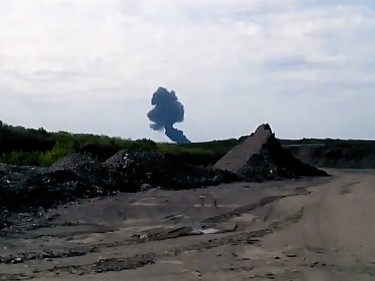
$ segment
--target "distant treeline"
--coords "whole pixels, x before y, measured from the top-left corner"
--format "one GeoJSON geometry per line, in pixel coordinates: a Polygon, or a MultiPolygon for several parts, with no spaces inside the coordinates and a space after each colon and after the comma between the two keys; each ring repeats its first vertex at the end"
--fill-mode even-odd
{"type": "Polygon", "coordinates": [[[86,134],[75,134],[67,132],[47,132],[44,128],[34,129],[29,129],[19,126],[11,126],[0,121],[0,162],[16,165],[47,166],[51,165],[59,159],[71,153],[79,153],[88,155],[100,161],[105,160],[120,150],[158,152],[174,154],[185,158],[185,160],[193,164],[206,165],[213,163],[239,142],[236,139],[179,145],[167,143],[157,143],[148,139],[131,140],[118,137],[110,137],[102,135],[86,134]]]}
{"type": "MultiPolygon", "coordinates": [[[[217,140],[208,142],[194,143],[181,145],[166,143],[157,143],[148,139],[131,140],[118,137],[110,137],[102,135],[86,134],[75,134],[67,132],[47,132],[44,128],[34,129],[28,129],[23,127],[7,125],[0,120],[0,162],[16,165],[49,166],[61,158],[69,154],[74,153],[86,154],[100,161],[104,161],[120,150],[156,152],[168,153],[182,157],[186,161],[192,164],[201,165],[208,165],[214,163],[229,150],[246,138],[244,137],[237,139],[217,140]]],[[[301,140],[281,140],[282,146],[304,146],[309,145],[318,146],[343,145],[347,146],[354,145],[374,144],[374,141],[356,140],[318,139],[303,139],[301,140]]]]}

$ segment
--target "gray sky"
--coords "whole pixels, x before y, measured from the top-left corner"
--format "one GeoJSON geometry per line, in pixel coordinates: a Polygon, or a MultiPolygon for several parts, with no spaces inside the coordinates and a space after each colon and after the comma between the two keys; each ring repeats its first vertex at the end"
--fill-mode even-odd
{"type": "Polygon", "coordinates": [[[0,0],[0,119],[7,123],[58,131],[89,132],[129,138],[149,138],[159,141],[168,140],[162,133],[151,131],[146,113],[151,109],[150,100],[153,93],[160,85],[174,91],[185,106],[185,122],[177,125],[193,141],[209,140],[241,136],[250,133],[262,122],[269,122],[278,137],[289,138],[314,137],[351,138],[375,139],[375,0],[150,0],[0,0]]]}

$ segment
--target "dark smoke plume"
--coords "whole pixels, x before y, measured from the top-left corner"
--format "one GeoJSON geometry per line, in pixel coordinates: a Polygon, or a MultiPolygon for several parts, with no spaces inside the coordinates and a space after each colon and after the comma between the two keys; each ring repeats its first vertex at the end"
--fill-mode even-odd
{"type": "Polygon", "coordinates": [[[184,120],[184,106],[179,102],[177,97],[174,91],[168,92],[166,88],[159,87],[157,91],[153,95],[151,103],[154,107],[147,115],[149,119],[154,123],[149,126],[155,130],[165,130],[165,134],[173,141],[179,144],[185,144],[190,142],[181,130],[174,128],[173,125],[184,120]]]}

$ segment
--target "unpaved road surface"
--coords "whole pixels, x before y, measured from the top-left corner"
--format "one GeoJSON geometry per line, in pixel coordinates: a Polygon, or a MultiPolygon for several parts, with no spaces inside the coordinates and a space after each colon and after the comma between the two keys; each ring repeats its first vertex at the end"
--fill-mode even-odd
{"type": "Polygon", "coordinates": [[[316,281],[375,280],[375,170],[329,170],[334,177],[263,183],[238,183],[203,189],[184,191],[151,191],[135,194],[119,194],[115,196],[81,201],[69,204],[50,210],[39,217],[28,218],[11,229],[2,233],[0,237],[0,280],[162,280],[301,280],[316,281]]]}

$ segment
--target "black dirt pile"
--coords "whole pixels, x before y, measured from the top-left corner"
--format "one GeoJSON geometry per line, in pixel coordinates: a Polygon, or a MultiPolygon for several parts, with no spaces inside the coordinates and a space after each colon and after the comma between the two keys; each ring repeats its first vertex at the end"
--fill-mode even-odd
{"type": "Polygon", "coordinates": [[[329,176],[326,172],[304,163],[292,156],[290,152],[282,148],[281,144],[276,138],[268,124],[263,124],[250,136],[241,143],[231,150],[214,165],[215,169],[228,171],[234,173],[247,180],[254,180],[258,181],[269,180],[274,180],[286,178],[297,178],[303,176],[329,176]]]}
{"type": "Polygon", "coordinates": [[[22,167],[0,164],[0,207],[12,211],[26,211],[32,208],[42,207],[46,208],[78,199],[115,194],[119,192],[136,192],[148,188],[179,189],[198,188],[209,185],[213,185],[237,179],[235,175],[229,173],[219,172],[210,169],[187,164],[177,157],[165,154],[120,151],[103,163],[99,163],[81,155],[73,154],[62,159],[49,168],[22,167]]]}
{"type": "Polygon", "coordinates": [[[139,191],[139,188],[143,186],[160,187],[166,189],[180,189],[193,188],[210,185],[218,184],[222,182],[229,181],[236,179],[235,175],[228,173],[218,172],[211,169],[188,164],[178,157],[170,154],[152,153],[148,152],[132,153],[125,151],[120,151],[104,162],[103,166],[107,169],[109,177],[109,182],[121,189],[126,184],[129,191],[139,191]]]}

